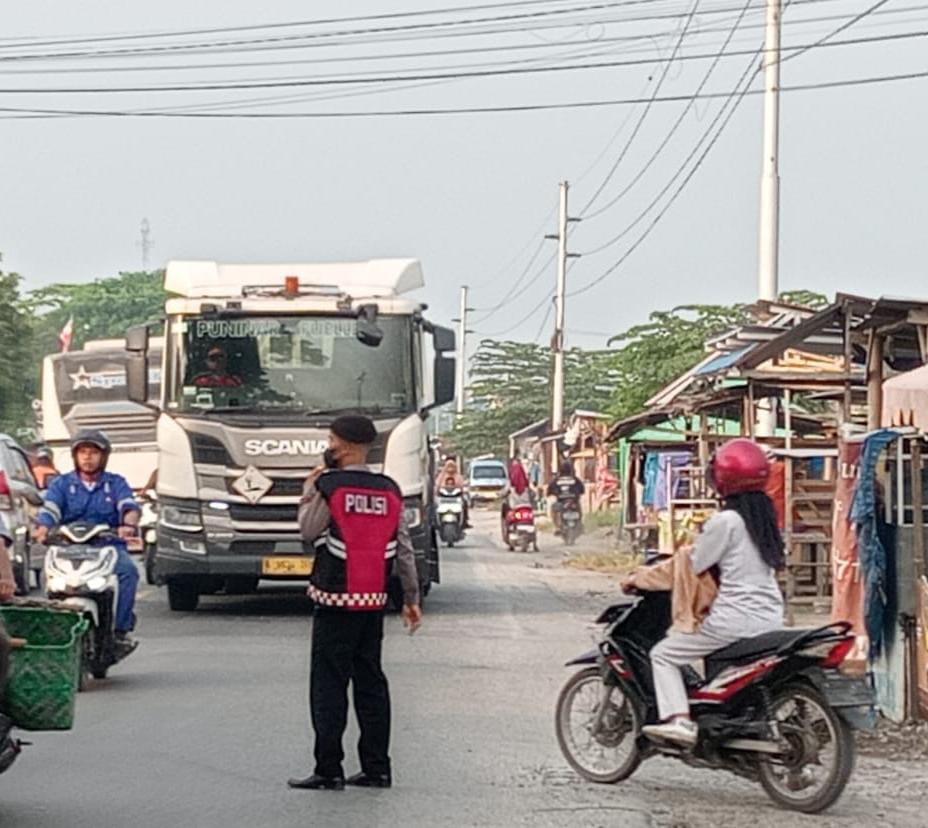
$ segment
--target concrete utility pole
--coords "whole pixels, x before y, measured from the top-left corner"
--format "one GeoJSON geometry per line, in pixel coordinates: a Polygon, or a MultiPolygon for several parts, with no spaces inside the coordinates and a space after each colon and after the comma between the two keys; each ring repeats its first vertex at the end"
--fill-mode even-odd
{"type": "Polygon", "coordinates": [[[154,246],[154,242],[150,237],[151,231],[150,224],[147,218],[143,218],[140,228],[140,239],[137,244],[141,251],[142,271],[148,271],[149,267],[149,260],[151,248],[154,246]]]}
{"type": "Polygon", "coordinates": [[[566,271],[567,254],[568,194],[569,186],[567,181],[560,183],[559,217],[558,230],[557,280],[555,314],[555,334],[552,342],[553,356],[553,386],[551,430],[556,433],[563,427],[564,415],[564,388],[565,384],[564,367],[566,271]]]}
{"type": "Polygon", "coordinates": [[[464,414],[466,391],[466,360],[467,356],[466,345],[466,337],[469,332],[467,328],[468,300],[468,285],[460,288],[460,317],[456,320],[459,324],[458,345],[456,372],[456,415],[464,414]]]}
{"type": "Polygon", "coordinates": [[[759,239],[759,298],[773,301],[778,297],[779,194],[778,152],[779,148],[779,116],[781,9],[781,0],[766,0],[766,28],[764,58],[764,120],[759,239]]]}

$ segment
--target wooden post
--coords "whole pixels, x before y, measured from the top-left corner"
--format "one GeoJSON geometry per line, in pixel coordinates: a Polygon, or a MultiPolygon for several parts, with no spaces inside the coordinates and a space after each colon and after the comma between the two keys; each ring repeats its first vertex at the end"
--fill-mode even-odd
{"type": "Polygon", "coordinates": [[[788,450],[792,448],[792,432],[791,409],[791,391],[788,387],[783,390],[782,402],[784,411],[785,447],[788,450]]]}
{"type": "Polygon", "coordinates": [[[749,379],[748,384],[747,408],[742,425],[742,434],[753,439],[755,431],[755,420],[756,416],[754,392],[754,387],[753,382],[749,379]]]}
{"type": "Polygon", "coordinates": [[[880,428],[882,421],[882,395],[884,338],[878,331],[871,331],[868,349],[867,366],[867,426],[870,431],[880,428]]]}
{"type": "Polygon", "coordinates": [[[796,573],[792,540],[793,528],[793,458],[787,454],[784,458],[784,504],[785,508],[784,523],[784,541],[786,556],[786,623],[789,627],[795,624],[794,608],[794,601],[796,593],[796,573]]]}
{"type": "Polygon", "coordinates": [[[923,500],[923,463],[921,441],[919,437],[913,437],[911,443],[911,494],[913,513],[913,542],[915,578],[916,585],[925,572],[925,550],[923,500]]]}
{"type": "Polygon", "coordinates": [[[848,305],[846,302],[843,307],[844,359],[845,375],[843,405],[843,419],[846,424],[852,422],[852,395],[851,391],[852,367],[851,318],[848,305]]]}

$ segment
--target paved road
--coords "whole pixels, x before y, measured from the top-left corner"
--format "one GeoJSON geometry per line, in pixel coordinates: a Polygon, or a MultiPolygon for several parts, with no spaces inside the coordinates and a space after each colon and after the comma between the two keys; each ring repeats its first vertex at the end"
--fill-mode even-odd
{"type": "MultiPolygon", "coordinates": [[[[493,523],[486,514],[464,546],[444,553],[443,583],[429,595],[425,628],[413,638],[405,635],[397,616],[389,617],[385,658],[393,692],[395,786],[391,791],[295,792],[285,788],[286,777],[311,770],[306,694],[310,618],[301,593],[279,589],[244,598],[206,597],[195,614],[169,613],[162,590],[146,590],[139,601],[141,649],[111,676],[79,697],[76,728],[67,734],[34,734],[35,743],[0,783],[0,825],[18,828],[106,828],[110,826],[328,826],[357,821],[366,825],[694,826],[699,825],[859,825],[879,819],[894,825],[920,825],[916,801],[874,802],[856,785],[827,820],[804,820],[773,810],[759,789],[723,774],[693,771],[665,761],[651,761],[623,786],[591,786],[572,776],[559,756],[552,729],[553,701],[567,673],[562,663],[589,644],[588,613],[605,600],[603,577],[571,572],[556,566],[557,551],[525,556],[502,551],[489,535],[493,523]]],[[[888,767],[866,787],[873,792],[896,775],[896,767],[888,767]]],[[[353,730],[347,739],[349,773],[355,770],[353,730]]]]}

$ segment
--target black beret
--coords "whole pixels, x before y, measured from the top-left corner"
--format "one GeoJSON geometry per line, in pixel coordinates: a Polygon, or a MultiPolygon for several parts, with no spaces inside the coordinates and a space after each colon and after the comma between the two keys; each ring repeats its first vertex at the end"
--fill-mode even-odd
{"type": "Polygon", "coordinates": [[[334,420],[330,427],[331,432],[347,442],[362,445],[370,445],[376,440],[377,431],[371,419],[361,415],[343,415],[334,420]]]}

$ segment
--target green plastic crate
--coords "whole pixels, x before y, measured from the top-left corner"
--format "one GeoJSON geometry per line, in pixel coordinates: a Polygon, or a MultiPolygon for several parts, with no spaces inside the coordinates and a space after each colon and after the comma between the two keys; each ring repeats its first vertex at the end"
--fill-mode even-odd
{"type": "Polygon", "coordinates": [[[81,667],[82,640],[89,622],[74,612],[32,607],[0,606],[0,616],[10,636],[25,639],[28,644],[11,652],[9,676],[0,706],[19,728],[29,730],[67,730],[73,726],[75,699],[81,667]]]}

